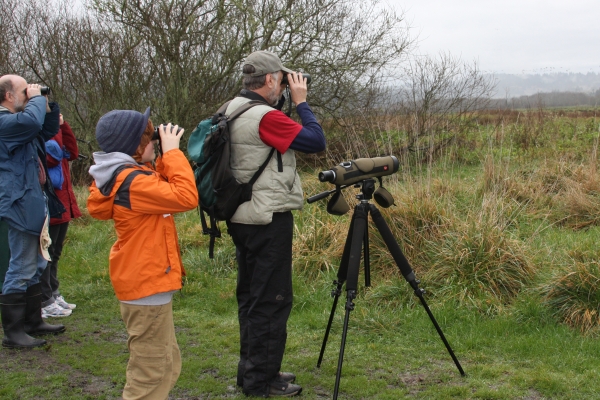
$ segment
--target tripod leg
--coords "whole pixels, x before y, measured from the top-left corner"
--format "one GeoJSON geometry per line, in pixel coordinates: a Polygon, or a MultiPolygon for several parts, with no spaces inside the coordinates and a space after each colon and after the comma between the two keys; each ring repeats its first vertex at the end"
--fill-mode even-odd
{"type": "Polygon", "coordinates": [[[419,298],[422,304],[430,318],[435,328],[449,353],[462,377],[466,375],[460,363],[449,344],[431,311],[428,306],[423,296],[424,291],[420,288],[419,293],[415,292],[415,293],[419,298]]]}
{"type": "Polygon", "coordinates": [[[324,354],[325,349],[328,338],[332,324],[335,311],[341,291],[343,283],[344,282],[334,281],[336,288],[332,291],[332,295],[334,298],[334,300],[327,327],[326,330],[317,364],[317,368],[320,368],[324,354]]]}
{"type": "Polygon", "coordinates": [[[349,252],[346,288],[347,293],[346,310],[342,335],[342,339],[340,348],[333,399],[336,400],[339,388],[347,333],[350,313],[354,308],[353,300],[356,298],[360,263],[362,246],[364,238],[364,232],[367,228],[367,210],[364,205],[360,204],[356,206],[354,213],[354,224],[349,252]]]}
{"type": "Polygon", "coordinates": [[[343,327],[342,338],[338,361],[335,384],[334,389],[333,400],[337,399],[339,391],[339,386],[341,377],[341,373],[346,340],[349,322],[350,312],[354,309],[354,305],[353,300],[356,296],[356,292],[352,290],[348,292],[347,300],[345,309],[346,309],[343,327]]]}
{"type": "Polygon", "coordinates": [[[442,340],[461,375],[465,375],[464,371],[445,337],[442,331],[426,303],[423,297],[424,291],[418,287],[419,282],[416,278],[410,265],[403,254],[390,229],[385,220],[379,211],[374,205],[370,204],[370,211],[372,218],[384,241],[402,274],[414,290],[415,295],[417,295],[429,316],[439,335],[442,340]]]}
{"type": "Polygon", "coordinates": [[[365,278],[365,287],[371,287],[370,270],[370,262],[369,241],[369,237],[368,226],[364,229],[363,250],[363,262],[365,278]]]}
{"type": "Polygon", "coordinates": [[[341,293],[341,289],[346,280],[348,271],[348,264],[350,256],[350,250],[352,245],[352,241],[355,223],[355,218],[356,214],[353,214],[347,236],[337,276],[339,278],[333,284],[337,286],[332,292],[332,296],[334,300],[328,323],[324,337],[317,365],[317,368],[320,368],[333,320],[339,297],[341,293]]]}

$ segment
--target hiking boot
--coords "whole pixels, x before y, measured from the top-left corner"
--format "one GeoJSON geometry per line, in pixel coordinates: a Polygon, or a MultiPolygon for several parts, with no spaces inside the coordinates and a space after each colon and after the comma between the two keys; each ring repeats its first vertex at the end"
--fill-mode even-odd
{"type": "Polygon", "coordinates": [[[71,315],[72,311],[69,309],[63,309],[60,305],[55,302],[47,306],[42,308],[42,318],[55,317],[66,317],[71,315]]]}
{"type": "Polygon", "coordinates": [[[72,310],[76,308],[76,304],[68,303],[67,303],[62,295],[55,297],[56,304],[57,302],[59,306],[64,309],[68,309],[72,310]]]}
{"type": "Polygon", "coordinates": [[[302,387],[298,385],[290,383],[285,382],[280,379],[277,380],[269,384],[269,397],[277,397],[275,396],[284,397],[290,397],[298,395],[302,392],[302,387]]]}
{"type": "Polygon", "coordinates": [[[279,372],[279,378],[285,382],[288,383],[294,383],[296,378],[295,374],[288,372],[279,372]]]}
{"type": "MultiPolygon", "coordinates": [[[[283,381],[287,383],[294,383],[296,378],[295,374],[288,372],[279,372],[278,379],[283,381]]],[[[238,374],[236,385],[240,387],[243,387],[243,377],[242,377],[238,374]]]]}

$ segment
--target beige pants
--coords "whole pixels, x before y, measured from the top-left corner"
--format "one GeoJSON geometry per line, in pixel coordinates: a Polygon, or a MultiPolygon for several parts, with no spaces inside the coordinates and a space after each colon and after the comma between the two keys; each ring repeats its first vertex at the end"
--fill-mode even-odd
{"type": "Polygon", "coordinates": [[[130,355],[126,373],[126,382],[123,393],[123,400],[143,399],[156,400],[167,400],[169,391],[174,387],[181,371],[181,360],[179,348],[176,340],[174,328],[172,305],[172,301],[165,305],[157,306],[146,306],[120,303],[121,313],[129,335],[128,344],[130,355]]]}

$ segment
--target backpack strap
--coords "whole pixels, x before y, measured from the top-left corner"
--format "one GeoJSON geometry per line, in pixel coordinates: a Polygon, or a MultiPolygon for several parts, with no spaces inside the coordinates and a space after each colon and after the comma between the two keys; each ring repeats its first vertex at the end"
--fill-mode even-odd
{"type": "MultiPolygon", "coordinates": [[[[261,101],[255,100],[251,100],[251,101],[244,104],[239,107],[230,114],[227,116],[228,122],[229,122],[235,119],[247,111],[251,108],[258,105],[265,105],[265,103],[261,101]]],[[[229,102],[225,104],[228,106],[229,102]]]]}
{"type": "Polygon", "coordinates": [[[266,167],[268,163],[272,157],[276,149],[272,148],[269,154],[269,155],[260,167],[255,173],[252,177],[248,184],[251,186],[255,183],[262,173],[266,167]]]}
{"type": "Polygon", "coordinates": [[[199,211],[203,232],[203,234],[210,234],[209,245],[209,258],[212,259],[214,258],[214,249],[215,239],[221,237],[221,232],[217,221],[214,216],[214,212],[207,212],[210,218],[210,228],[207,224],[205,214],[206,210],[199,205],[199,211]]]}

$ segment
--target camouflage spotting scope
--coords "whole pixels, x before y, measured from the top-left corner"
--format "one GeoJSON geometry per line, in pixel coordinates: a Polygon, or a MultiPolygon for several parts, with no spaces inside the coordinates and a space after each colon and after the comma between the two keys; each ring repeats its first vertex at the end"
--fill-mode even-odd
{"type": "Polygon", "coordinates": [[[349,211],[349,206],[339,191],[355,184],[360,185],[360,182],[364,182],[375,181],[371,178],[377,178],[380,184],[379,188],[370,194],[380,206],[387,208],[395,204],[392,196],[382,185],[381,177],[392,174],[398,171],[399,167],[399,160],[394,156],[383,156],[385,157],[363,158],[343,162],[332,169],[320,172],[318,177],[321,182],[328,182],[336,185],[335,189],[312,196],[306,200],[309,204],[327,197],[333,194],[334,195],[328,204],[327,210],[330,214],[337,215],[342,215],[349,211]]]}
{"type": "Polygon", "coordinates": [[[398,171],[399,165],[399,160],[394,156],[384,156],[386,157],[364,158],[343,162],[337,166],[329,170],[320,172],[318,177],[321,182],[329,182],[338,185],[350,185],[368,178],[390,175],[398,171]]]}

